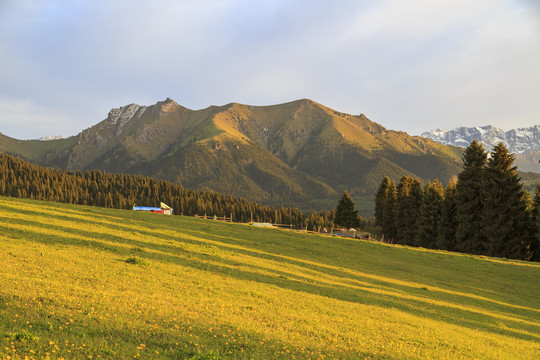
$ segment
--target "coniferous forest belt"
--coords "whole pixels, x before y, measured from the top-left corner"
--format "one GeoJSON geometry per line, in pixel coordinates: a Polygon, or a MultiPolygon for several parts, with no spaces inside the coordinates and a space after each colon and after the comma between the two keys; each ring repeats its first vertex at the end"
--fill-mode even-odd
{"type": "Polygon", "coordinates": [[[274,208],[239,198],[204,190],[190,190],[169,182],[138,175],[112,174],[97,170],[82,172],[78,171],[74,172],[38,166],[6,154],[0,154],[0,195],[15,197],[121,209],[132,209],[134,205],[157,206],[162,202],[172,207],[176,215],[183,215],[232,216],[234,222],[262,221],[283,224],[291,224],[298,229],[306,226],[312,230],[323,227],[330,227],[333,219],[333,211],[312,212],[309,216],[296,208],[286,207],[274,208]]]}
{"type": "MultiPolygon", "coordinates": [[[[495,147],[489,159],[481,144],[473,142],[466,150],[463,156],[463,170],[455,180],[451,180],[446,189],[436,180],[423,187],[418,179],[403,176],[397,185],[386,176],[382,182],[376,196],[375,221],[380,226],[385,242],[508,258],[540,261],[540,184],[533,199],[524,189],[513,165],[514,158],[502,144],[495,147]]],[[[120,209],[132,209],[133,205],[156,206],[162,201],[174,208],[174,213],[183,215],[232,216],[234,222],[259,221],[293,225],[297,229],[306,228],[314,230],[333,227],[335,211],[311,212],[308,216],[296,208],[286,207],[274,208],[239,198],[204,190],[190,190],[169,182],[138,175],[112,174],[97,170],[82,172],[74,172],[38,166],[6,154],[0,154],[0,195],[120,209]]],[[[364,219],[360,219],[363,226],[369,222],[364,219]]]]}
{"type": "Polygon", "coordinates": [[[376,224],[380,226],[386,242],[475,254],[525,260],[540,261],[540,185],[538,183],[534,199],[525,191],[513,164],[514,158],[502,143],[494,147],[489,159],[482,145],[475,140],[466,149],[463,156],[463,169],[456,179],[451,179],[445,190],[438,180],[430,182],[423,188],[419,180],[408,176],[403,176],[397,185],[386,176],[383,180],[376,195],[375,208],[376,224]]]}

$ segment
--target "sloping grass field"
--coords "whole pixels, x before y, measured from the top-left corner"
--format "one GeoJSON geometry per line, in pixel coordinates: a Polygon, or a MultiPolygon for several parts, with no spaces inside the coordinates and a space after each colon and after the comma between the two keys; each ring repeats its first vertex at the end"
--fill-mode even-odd
{"type": "Polygon", "coordinates": [[[0,358],[5,359],[98,359],[280,359],[540,359],[540,264],[410,248],[349,239],[335,238],[198,219],[0,197],[0,358]]]}

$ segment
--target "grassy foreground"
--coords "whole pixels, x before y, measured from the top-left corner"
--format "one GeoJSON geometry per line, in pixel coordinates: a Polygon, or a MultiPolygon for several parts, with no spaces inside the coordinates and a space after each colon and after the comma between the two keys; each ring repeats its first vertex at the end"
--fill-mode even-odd
{"type": "Polygon", "coordinates": [[[105,359],[139,358],[148,359],[315,359],[319,358],[370,359],[474,359],[536,359],[540,357],[540,265],[536,264],[426,250],[223,223],[185,217],[176,217],[0,197],[0,358],[105,359]]]}

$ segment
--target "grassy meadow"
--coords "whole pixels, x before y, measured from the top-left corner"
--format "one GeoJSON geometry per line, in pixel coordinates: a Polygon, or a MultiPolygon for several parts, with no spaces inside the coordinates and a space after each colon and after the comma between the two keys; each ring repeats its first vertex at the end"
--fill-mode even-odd
{"type": "Polygon", "coordinates": [[[281,359],[540,359],[540,264],[388,245],[364,241],[329,237],[177,216],[170,216],[0,197],[0,359],[281,359]]]}

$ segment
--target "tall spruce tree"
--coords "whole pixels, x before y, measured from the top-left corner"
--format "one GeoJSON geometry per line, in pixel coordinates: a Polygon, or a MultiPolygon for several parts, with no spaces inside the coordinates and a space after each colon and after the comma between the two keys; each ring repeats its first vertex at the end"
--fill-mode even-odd
{"type": "Polygon", "coordinates": [[[486,255],[526,260],[530,258],[531,232],[532,226],[528,206],[527,199],[515,167],[513,163],[515,158],[501,142],[494,147],[490,157],[485,175],[484,196],[483,222],[482,229],[487,240],[486,255]]]}
{"type": "Polygon", "coordinates": [[[487,155],[482,144],[474,139],[466,149],[462,157],[463,163],[463,169],[458,176],[458,181],[456,187],[457,220],[458,224],[456,231],[456,250],[467,253],[482,254],[486,253],[487,242],[483,230],[483,212],[485,201],[483,188],[485,183],[485,168],[487,161],[487,155]]]}
{"type": "Polygon", "coordinates": [[[397,237],[396,222],[397,198],[397,192],[396,187],[394,181],[391,181],[388,188],[387,197],[383,212],[383,217],[381,226],[384,237],[386,242],[390,243],[394,243],[397,237]]]}
{"type": "Polygon", "coordinates": [[[420,182],[418,179],[403,175],[397,188],[397,205],[396,220],[397,242],[402,244],[413,245],[415,244],[416,237],[418,212],[423,199],[423,190],[420,182]]]}
{"type": "Polygon", "coordinates": [[[530,260],[535,261],[540,261],[540,182],[537,186],[535,193],[534,200],[533,208],[531,212],[531,219],[535,225],[533,229],[534,233],[533,240],[531,244],[531,249],[532,255],[530,260]]]}
{"type": "Polygon", "coordinates": [[[396,243],[404,243],[403,234],[403,229],[407,227],[408,209],[408,198],[410,195],[410,190],[412,178],[408,176],[402,176],[397,186],[396,191],[395,223],[396,229],[396,243]]]}
{"type": "Polygon", "coordinates": [[[439,234],[438,230],[441,217],[441,203],[443,198],[444,188],[436,178],[433,183],[428,182],[425,188],[423,200],[419,210],[417,222],[417,232],[415,245],[426,248],[436,248],[439,234]]]}
{"type": "Polygon", "coordinates": [[[350,228],[358,227],[359,225],[358,211],[354,209],[355,205],[353,200],[350,196],[346,190],[342,196],[337,206],[334,220],[334,224],[350,228]]]}
{"type": "Polygon", "coordinates": [[[385,176],[381,183],[381,184],[376,194],[375,199],[375,221],[377,226],[382,226],[384,215],[384,210],[386,206],[386,202],[388,201],[388,193],[391,183],[389,176],[385,176]]]}
{"type": "Polygon", "coordinates": [[[444,197],[441,203],[441,216],[438,230],[439,234],[437,244],[437,248],[452,251],[457,250],[456,245],[456,236],[455,236],[457,225],[457,215],[456,192],[456,187],[457,179],[455,178],[450,179],[444,192],[444,197]]]}

